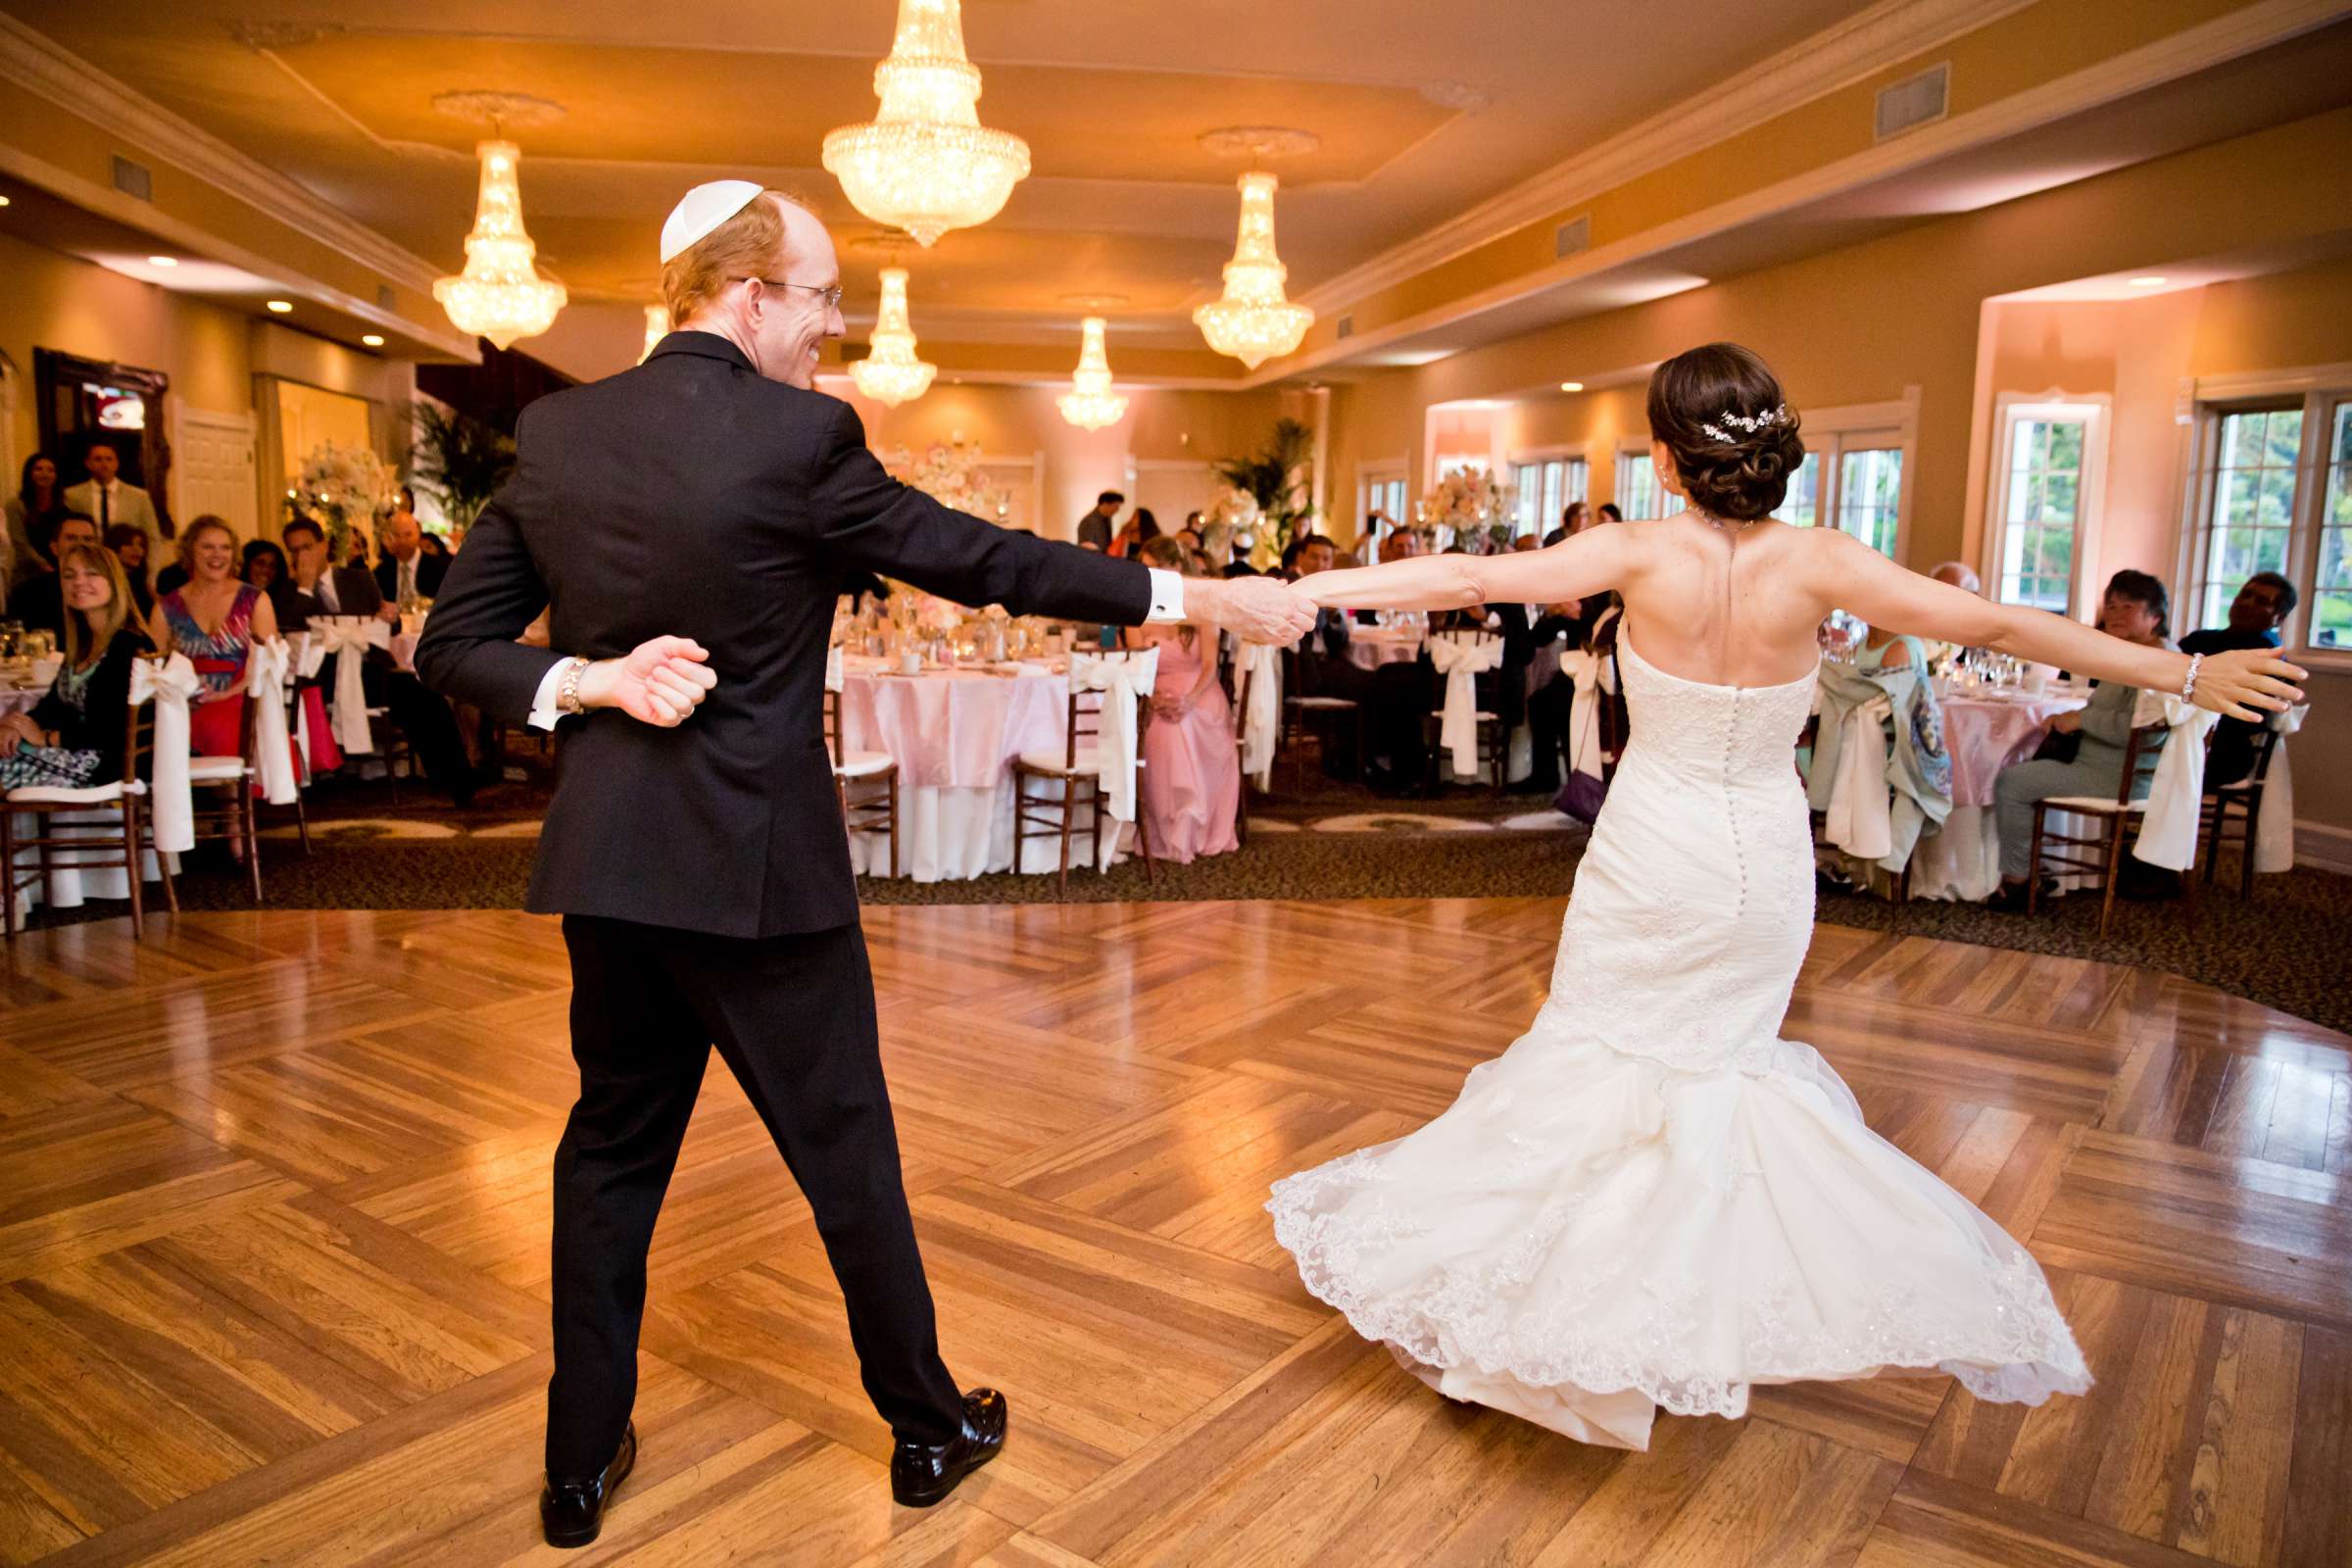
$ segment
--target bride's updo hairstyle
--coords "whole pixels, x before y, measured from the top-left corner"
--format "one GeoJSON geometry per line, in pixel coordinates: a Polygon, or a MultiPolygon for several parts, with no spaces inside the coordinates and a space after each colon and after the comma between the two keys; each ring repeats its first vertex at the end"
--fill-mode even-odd
{"type": "Polygon", "coordinates": [[[1646,414],[1653,438],[1667,445],[1691,509],[1727,520],[1745,521],[1766,517],[1783,504],[1789,480],[1805,458],[1797,414],[1786,405],[1779,382],[1759,356],[1740,345],[1719,341],[1690,350],[1662,364],[1650,378],[1646,414]]]}

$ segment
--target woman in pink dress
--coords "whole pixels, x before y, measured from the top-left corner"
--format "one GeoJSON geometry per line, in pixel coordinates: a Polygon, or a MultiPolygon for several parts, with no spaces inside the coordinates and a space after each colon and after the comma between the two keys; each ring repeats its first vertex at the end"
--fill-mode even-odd
{"type": "MultiPolygon", "coordinates": [[[[1218,679],[1218,646],[1213,632],[1189,624],[1150,628],[1151,644],[1160,650],[1152,715],[1143,735],[1143,803],[1155,858],[1181,864],[1199,856],[1228,853],[1239,847],[1236,829],[1241,784],[1237,745],[1229,701],[1218,679]]],[[[1140,559],[1148,565],[1200,575],[1179,542],[1171,537],[1155,537],[1144,543],[1140,559]]]]}

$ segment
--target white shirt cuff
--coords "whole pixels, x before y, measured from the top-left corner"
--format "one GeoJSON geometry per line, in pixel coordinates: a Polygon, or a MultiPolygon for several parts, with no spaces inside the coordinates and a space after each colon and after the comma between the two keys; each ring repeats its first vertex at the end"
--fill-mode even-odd
{"type": "Polygon", "coordinates": [[[564,674],[573,661],[566,657],[550,666],[537,689],[527,720],[529,727],[550,731],[555,730],[562,715],[557,705],[564,674]]]}
{"type": "Polygon", "coordinates": [[[1180,622],[1185,619],[1183,586],[1184,579],[1179,572],[1163,568],[1149,568],[1152,587],[1151,611],[1147,618],[1149,623],[1180,622]]]}

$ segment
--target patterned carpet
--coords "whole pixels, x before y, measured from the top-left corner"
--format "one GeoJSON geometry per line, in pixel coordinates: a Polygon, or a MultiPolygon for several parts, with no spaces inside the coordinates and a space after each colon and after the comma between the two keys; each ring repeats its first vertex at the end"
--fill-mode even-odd
{"type": "MultiPolygon", "coordinates": [[[[1051,877],[999,875],[946,884],[861,878],[861,897],[872,904],[1368,899],[1566,895],[1585,842],[1584,828],[1550,811],[1544,800],[1449,789],[1434,800],[1384,801],[1359,788],[1313,780],[1306,791],[1253,810],[1251,838],[1244,851],[1147,873],[1134,861],[1101,875],[1074,871],[1063,894],[1051,877]]],[[[2251,903],[2236,898],[2234,858],[2225,855],[2216,891],[2188,900],[2119,904],[2111,933],[2099,937],[2095,898],[2056,899],[2036,917],[1998,913],[1979,906],[1917,902],[1896,908],[1883,901],[1825,886],[1817,912],[1822,922],[2164,969],[2335,1029],[2352,1030],[2352,988],[2342,981],[2352,948],[2352,877],[2306,869],[2260,878],[2251,903]]],[[[289,821],[265,825],[264,868],[267,903],[281,908],[457,908],[519,906],[527,885],[544,794],[519,782],[486,793],[475,810],[460,813],[411,788],[396,806],[379,784],[320,792],[311,811],[314,854],[302,858],[289,821]]],[[[182,875],[181,900],[186,908],[237,908],[248,903],[243,883],[220,849],[208,847],[182,875]]],[[[43,919],[111,918],[124,912],[122,905],[97,904],[43,919]]]]}

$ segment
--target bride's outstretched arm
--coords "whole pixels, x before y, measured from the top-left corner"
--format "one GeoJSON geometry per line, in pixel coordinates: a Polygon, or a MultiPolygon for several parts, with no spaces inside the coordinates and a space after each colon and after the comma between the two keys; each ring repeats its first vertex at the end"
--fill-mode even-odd
{"type": "MultiPolygon", "coordinates": [[[[2115,638],[2057,613],[1996,603],[1899,566],[1850,535],[1825,529],[1816,536],[1824,572],[1816,585],[1830,603],[1861,616],[1873,626],[1984,648],[2136,687],[2178,694],[2191,662],[2185,654],[2115,638]]],[[[2198,705],[2238,718],[2258,719],[2256,710],[2280,710],[2301,700],[2303,693],[2293,684],[2307,673],[2264,649],[2210,656],[2203,661],[2194,698],[2198,705]]]]}
{"type": "Polygon", "coordinates": [[[1415,610],[1460,609],[1484,603],[1544,604],[1588,597],[1621,585],[1628,567],[1631,545],[1627,529],[1596,526],[1542,550],[1484,557],[1461,555],[1427,556],[1365,567],[1337,569],[1302,578],[1296,586],[1321,607],[1348,609],[1378,608],[1415,610]]]}

